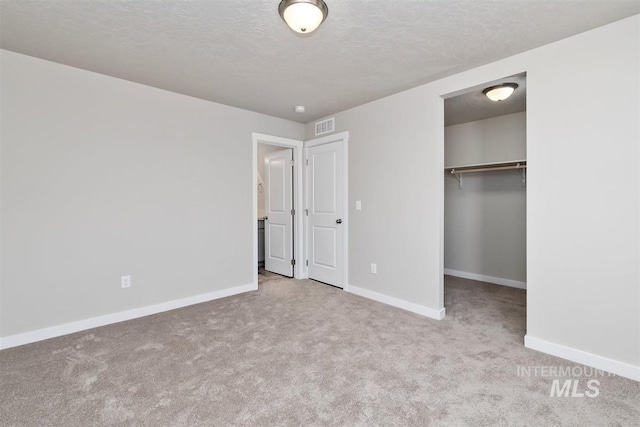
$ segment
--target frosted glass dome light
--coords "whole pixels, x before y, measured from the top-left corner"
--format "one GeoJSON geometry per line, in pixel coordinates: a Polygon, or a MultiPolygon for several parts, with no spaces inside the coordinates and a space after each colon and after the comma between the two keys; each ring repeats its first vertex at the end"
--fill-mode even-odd
{"type": "Polygon", "coordinates": [[[482,92],[491,100],[494,101],[502,101],[510,97],[518,86],[517,84],[513,83],[507,83],[487,88],[482,92]]]}
{"type": "Polygon", "coordinates": [[[313,31],[318,28],[321,23],[325,20],[328,14],[328,8],[326,4],[323,0],[282,0],[278,8],[280,15],[290,28],[296,32],[305,34],[313,31]]]}

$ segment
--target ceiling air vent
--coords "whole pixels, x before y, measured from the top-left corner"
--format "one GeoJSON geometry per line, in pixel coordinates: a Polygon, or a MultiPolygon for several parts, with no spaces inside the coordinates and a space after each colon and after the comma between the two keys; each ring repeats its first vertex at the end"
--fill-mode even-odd
{"type": "Polygon", "coordinates": [[[328,133],[333,132],[335,129],[335,117],[321,121],[315,123],[315,136],[317,136],[328,133]]]}

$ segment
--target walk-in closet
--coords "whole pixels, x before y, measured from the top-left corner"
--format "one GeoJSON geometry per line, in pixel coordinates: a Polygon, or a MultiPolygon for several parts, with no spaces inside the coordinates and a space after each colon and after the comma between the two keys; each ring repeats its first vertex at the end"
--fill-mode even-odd
{"type": "Polygon", "coordinates": [[[506,336],[510,339],[522,338],[525,334],[526,322],[526,190],[527,186],[526,105],[526,74],[507,77],[472,88],[466,92],[445,100],[445,152],[444,187],[445,196],[444,229],[445,305],[448,315],[461,322],[473,312],[474,318],[486,323],[487,330],[495,332],[494,336],[506,336]]]}

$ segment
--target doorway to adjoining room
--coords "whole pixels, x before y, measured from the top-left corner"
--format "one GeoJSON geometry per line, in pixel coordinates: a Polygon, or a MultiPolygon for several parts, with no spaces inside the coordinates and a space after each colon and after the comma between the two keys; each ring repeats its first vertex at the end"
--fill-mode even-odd
{"type": "Polygon", "coordinates": [[[293,207],[293,149],[261,143],[259,143],[257,153],[257,173],[258,237],[258,274],[259,284],[267,280],[282,276],[293,277],[294,258],[293,221],[294,214],[293,207]]]}

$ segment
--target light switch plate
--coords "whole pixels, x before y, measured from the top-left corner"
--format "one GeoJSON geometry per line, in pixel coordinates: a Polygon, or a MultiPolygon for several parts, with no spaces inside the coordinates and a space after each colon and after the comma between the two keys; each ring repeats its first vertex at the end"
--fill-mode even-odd
{"type": "Polygon", "coordinates": [[[359,211],[362,209],[362,205],[361,201],[356,201],[355,204],[355,209],[359,211]]]}

